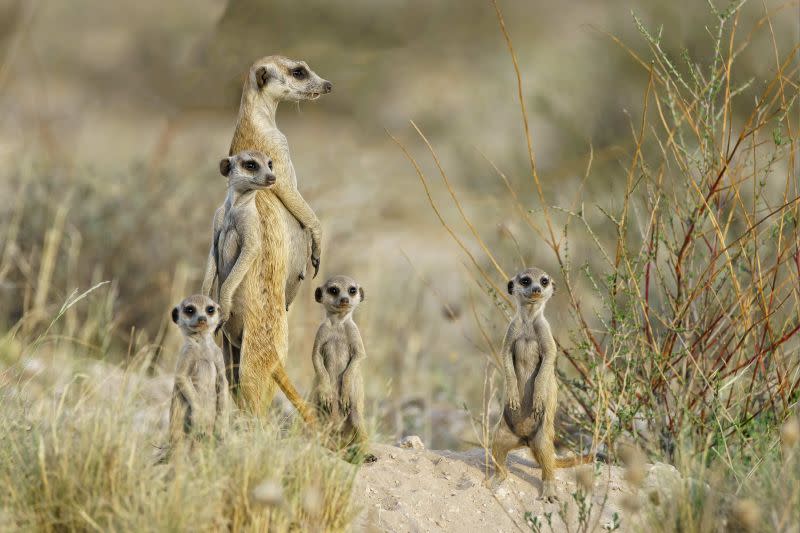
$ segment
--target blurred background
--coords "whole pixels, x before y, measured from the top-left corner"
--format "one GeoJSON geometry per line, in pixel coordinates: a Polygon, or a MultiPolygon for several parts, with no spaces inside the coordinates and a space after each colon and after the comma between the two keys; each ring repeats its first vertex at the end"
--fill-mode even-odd
{"type": "MultiPolygon", "coordinates": [[[[47,328],[71,293],[110,280],[65,312],[57,327],[62,342],[81,356],[122,362],[146,352],[157,375],[171,373],[179,337],[168,322],[168,310],[185,295],[199,290],[209,244],[211,215],[226,193],[216,162],[226,155],[236,118],[243,76],[254,59],[276,53],[303,60],[335,86],[333,92],[317,101],[280,107],[277,124],[288,137],[300,190],[323,222],[325,245],[320,278],[305,283],[291,310],[289,372],[303,392],[311,385],[310,344],[323,313],[311,295],[326,276],[342,273],[358,278],[368,297],[356,314],[371,362],[365,366],[369,408],[385,438],[416,432],[431,446],[458,448],[477,441],[468,411],[480,410],[488,352],[474,317],[490,324],[485,334],[499,346],[506,320],[465,268],[465,259],[433,213],[415,171],[388,134],[396,136],[421,162],[446,219],[459,220],[422,141],[408,121],[413,120],[431,141],[480,235],[498,252],[508,273],[530,263],[555,272],[554,260],[516,219],[493,163],[506,175],[531,211],[540,207],[531,179],[513,67],[491,3],[483,0],[394,0],[370,1],[140,0],[136,2],[0,0],[0,331],[32,336],[47,328]]],[[[556,2],[504,0],[500,2],[517,54],[544,193],[552,205],[573,209],[591,150],[594,168],[581,196],[611,206],[624,190],[632,136],[649,74],[611,35],[645,58],[647,46],[636,26],[632,12],[649,28],[664,27],[663,47],[675,58],[685,50],[699,62],[712,42],[714,18],[705,2],[625,0],[556,2]]],[[[738,60],[738,74],[755,97],[776,71],[772,39],[785,55],[800,41],[798,5],[765,0],[745,3],[738,23],[743,36],[762,20],[766,10],[778,10],[769,31],[759,31],[738,60]]],[[[566,306],[556,299],[548,309],[560,342],[569,345],[566,306]]],[[[13,343],[5,343],[0,358],[17,359],[13,343]]],[[[587,209],[587,218],[601,223],[603,213],[587,209]]],[[[591,261],[576,245],[576,262],[591,261]]]]}

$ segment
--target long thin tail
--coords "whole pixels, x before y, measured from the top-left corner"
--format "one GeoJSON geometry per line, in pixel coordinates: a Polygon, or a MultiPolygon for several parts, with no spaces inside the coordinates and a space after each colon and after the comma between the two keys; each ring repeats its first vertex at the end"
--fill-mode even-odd
{"type": "Polygon", "coordinates": [[[316,417],[307,403],[300,395],[291,382],[282,364],[278,363],[271,374],[273,378],[287,398],[298,411],[303,419],[310,427],[315,428],[317,423],[316,417]]]}
{"type": "Polygon", "coordinates": [[[556,457],[555,462],[556,468],[566,468],[573,467],[579,465],[586,464],[590,464],[594,462],[595,458],[595,453],[590,453],[588,454],[575,456],[564,458],[556,457]]]}

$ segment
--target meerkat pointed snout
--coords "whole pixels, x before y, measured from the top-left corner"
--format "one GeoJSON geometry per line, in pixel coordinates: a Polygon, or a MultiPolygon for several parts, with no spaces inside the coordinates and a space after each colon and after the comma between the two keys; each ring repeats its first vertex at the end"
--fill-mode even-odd
{"type": "Polygon", "coordinates": [[[220,161],[220,173],[229,180],[229,186],[239,192],[245,192],[249,190],[263,189],[271,187],[276,183],[276,177],[272,170],[273,166],[272,160],[260,152],[254,151],[243,151],[220,161]]]}

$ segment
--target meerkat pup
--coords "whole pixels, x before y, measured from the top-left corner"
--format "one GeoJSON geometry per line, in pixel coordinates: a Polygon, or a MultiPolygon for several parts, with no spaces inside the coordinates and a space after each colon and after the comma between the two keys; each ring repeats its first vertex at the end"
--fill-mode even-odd
{"type": "Polygon", "coordinates": [[[170,448],[174,447],[188,435],[201,438],[213,435],[221,437],[227,425],[228,413],[228,386],[225,374],[222,352],[213,339],[220,319],[220,306],[205,295],[194,295],[186,298],[172,310],[172,320],[180,329],[184,337],[184,342],[178,357],[175,374],[175,381],[170,410],[170,448]]]}
{"type": "Polygon", "coordinates": [[[502,348],[503,371],[505,380],[506,400],[502,419],[493,439],[492,454],[496,467],[496,481],[500,482],[509,476],[505,460],[510,450],[528,446],[542,470],[543,487],[542,498],[550,502],[557,500],[555,487],[554,468],[592,462],[592,456],[563,459],[556,458],[554,444],[554,422],[557,403],[557,385],[555,373],[556,355],[556,345],[547,320],[544,315],[545,305],[554,293],[555,285],[548,274],[537,268],[530,268],[521,272],[508,282],[508,292],[514,299],[516,312],[506,332],[502,348]]]}
{"type": "Polygon", "coordinates": [[[334,276],[315,290],[315,300],[324,306],[327,316],[318,328],[312,352],[312,361],[315,372],[313,396],[320,418],[329,424],[338,435],[340,445],[349,446],[354,444],[365,462],[374,462],[376,457],[363,451],[367,438],[363,417],[364,407],[364,397],[361,364],[366,355],[360,332],[353,319],[353,312],[364,299],[364,290],[354,279],[344,276],[334,276]]]}

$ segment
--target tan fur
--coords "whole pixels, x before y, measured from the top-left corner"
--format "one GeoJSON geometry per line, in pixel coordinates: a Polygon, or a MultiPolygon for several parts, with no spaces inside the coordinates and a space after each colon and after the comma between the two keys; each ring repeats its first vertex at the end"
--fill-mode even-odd
{"type": "Polygon", "coordinates": [[[184,442],[186,436],[203,439],[214,435],[221,437],[226,428],[228,417],[228,385],[225,374],[222,352],[213,340],[220,314],[220,308],[214,301],[204,295],[194,295],[185,299],[173,309],[172,316],[184,335],[184,342],[177,360],[174,387],[170,410],[170,451],[184,442]]]}
{"type": "Polygon", "coordinates": [[[508,327],[503,343],[502,352],[507,397],[502,420],[494,436],[492,448],[492,454],[496,467],[496,477],[499,482],[508,476],[506,461],[508,452],[514,449],[527,446],[542,470],[543,488],[542,497],[548,501],[556,501],[554,469],[593,461],[593,456],[564,459],[556,458],[554,444],[554,422],[557,405],[557,383],[555,375],[556,347],[548,322],[544,316],[544,306],[552,295],[555,287],[548,274],[538,269],[530,268],[519,273],[508,284],[508,291],[514,298],[516,305],[516,313],[508,327]]]}
{"type": "Polygon", "coordinates": [[[368,438],[364,422],[364,395],[361,363],[367,357],[360,332],[352,317],[354,310],[364,300],[364,291],[354,279],[344,276],[334,276],[315,291],[315,299],[325,307],[326,317],[318,328],[312,352],[312,361],[315,371],[313,396],[319,417],[333,430],[337,447],[355,446],[367,462],[375,461],[375,455],[363,453],[368,438]]]}
{"type": "MultiPolygon", "coordinates": [[[[291,302],[304,275],[310,249],[320,238],[312,233],[319,230],[318,220],[315,227],[303,228],[298,220],[317,219],[296,189],[296,177],[285,138],[275,125],[275,112],[280,99],[308,99],[330,91],[330,85],[308,69],[311,81],[318,85],[320,90],[312,94],[287,93],[285,97],[267,92],[282,87],[272,79],[262,88],[257,76],[263,66],[273,75],[288,76],[287,65],[300,64],[277,56],[270,56],[253,63],[244,84],[238,119],[230,149],[230,155],[246,150],[255,150],[263,153],[272,159],[277,182],[274,188],[256,193],[256,207],[261,221],[262,251],[240,285],[244,328],[249,332],[242,344],[239,364],[240,394],[243,406],[256,413],[263,413],[272,401],[277,383],[307,421],[313,420],[313,415],[290,382],[284,368],[288,347],[287,307],[291,302]]],[[[283,86],[293,87],[288,81],[283,86]]],[[[228,345],[225,351],[234,351],[228,345]]]]}

